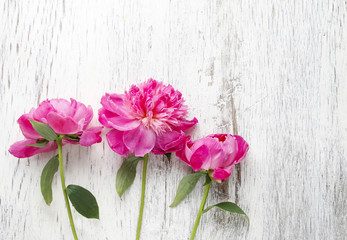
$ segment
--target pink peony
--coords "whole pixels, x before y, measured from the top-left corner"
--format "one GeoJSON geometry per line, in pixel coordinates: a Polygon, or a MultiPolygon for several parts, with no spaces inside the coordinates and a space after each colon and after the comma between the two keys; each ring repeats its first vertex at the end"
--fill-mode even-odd
{"type": "Polygon", "coordinates": [[[29,157],[42,152],[48,152],[57,148],[57,144],[51,141],[44,147],[27,146],[45,140],[34,129],[29,120],[33,120],[47,124],[58,134],[67,135],[76,135],[76,141],[72,140],[64,139],[62,144],[71,143],[75,144],[78,143],[83,146],[89,146],[102,140],[100,134],[103,127],[94,127],[86,129],[93,116],[93,112],[90,106],[87,107],[83,104],[71,98],[71,102],[64,99],[54,99],[43,101],[38,108],[32,108],[30,112],[21,116],[17,121],[24,136],[25,136],[26,140],[16,142],[10,147],[9,152],[16,157],[21,158],[29,157]]]}
{"type": "Polygon", "coordinates": [[[166,85],[150,78],[148,81],[136,85],[132,85],[129,91],[124,94],[106,94],[101,100],[102,107],[99,111],[99,120],[104,126],[112,129],[106,136],[111,149],[121,155],[125,155],[129,152],[135,152],[135,156],[143,156],[147,153],[152,152],[156,154],[160,154],[178,151],[183,147],[187,137],[183,131],[190,128],[198,122],[196,118],[190,121],[185,118],[188,112],[188,107],[184,104],[184,100],[181,93],[173,88],[171,85],[166,85]]]}
{"type": "Polygon", "coordinates": [[[226,179],[230,176],[232,167],[240,162],[244,159],[249,148],[248,144],[241,136],[226,134],[215,134],[193,141],[187,141],[185,148],[175,154],[182,160],[192,167],[192,169],[196,172],[200,170],[207,170],[212,178],[218,181],[226,179]]]}

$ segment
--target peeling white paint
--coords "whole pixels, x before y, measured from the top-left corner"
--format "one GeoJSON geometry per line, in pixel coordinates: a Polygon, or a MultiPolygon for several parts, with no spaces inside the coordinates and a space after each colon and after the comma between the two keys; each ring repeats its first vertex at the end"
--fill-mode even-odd
{"type": "MultiPolygon", "coordinates": [[[[101,96],[106,92],[122,92],[132,84],[151,77],[171,84],[182,92],[190,108],[190,117],[196,116],[200,121],[193,134],[193,139],[217,132],[232,132],[235,128],[250,144],[250,154],[225,184],[213,186],[207,204],[238,200],[239,205],[248,213],[251,223],[249,227],[242,217],[230,215],[214,209],[203,216],[196,239],[347,239],[347,164],[346,160],[347,144],[347,90],[346,83],[347,67],[346,2],[341,0],[321,1],[284,1],[264,0],[210,1],[206,0],[180,1],[89,1],[10,1],[0,0],[0,50],[1,154],[0,183],[1,239],[72,239],[59,181],[53,180],[53,201],[50,207],[46,206],[40,192],[40,175],[45,163],[54,153],[48,153],[26,159],[18,160],[8,153],[9,144],[22,138],[16,119],[46,98],[72,97],[92,106],[96,114],[101,96]],[[237,126],[233,126],[232,100],[235,108],[234,117],[237,126]]],[[[79,239],[134,239],[138,214],[141,178],[137,176],[133,185],[120,201],[115,190],[115,177],[122,158],[116,154],[104,142],[89,148],[70,146],[64,148],[66,164],[66,182],[82,185],[94,193],[100,205],[100,221],[86,219],[73,212],[79,239]]],[[[175,209],[169,208],[180,179],[191,170],[175,157],[170,165],[164,158],[151,155],[149,162],[146,201],[141,239],[188,239],[203,193],[203,188],[196,188],[190,196],[175,209]]]]}

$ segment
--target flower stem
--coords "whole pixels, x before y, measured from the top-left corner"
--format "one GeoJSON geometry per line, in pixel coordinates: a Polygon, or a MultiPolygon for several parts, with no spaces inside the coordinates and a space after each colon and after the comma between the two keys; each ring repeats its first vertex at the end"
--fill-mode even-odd
{"type": "Polygon", "coordinates": [[[147,166],[148,158],[148,154],[145,154],[144,159],[143,165],[142,182],[141,200],[140,208],[139,213],[138,222],[137,227],[136,240],[139,240],[140,238],[140,234],[142,222],[142,220],[144,205],[145,192],[146,178],[147,166]]]}
{"type": "Polygon", "coordinates": [[[65,183],[64,174],[63,164],[62,145],[62,141],[63,137],[64,136],[60,135],[57,140],[58,150],[59,156],[59,160],[60,174],[62,187],[65,201],[69,218],[70,224],[74,238],[76,240],[78,240],[77,234],[75,228],[71,212],[70,204],[67,196],[65,183]]]}
{"type": "Polygon", "coordinates": [[[211,182],[206,185],[206,186],[203,198],[197,215],[193,230],[191,236],[190,240],[194,240],[200,220],[202,214],[206,201],[209,191],[211,183],[211,182]]]}

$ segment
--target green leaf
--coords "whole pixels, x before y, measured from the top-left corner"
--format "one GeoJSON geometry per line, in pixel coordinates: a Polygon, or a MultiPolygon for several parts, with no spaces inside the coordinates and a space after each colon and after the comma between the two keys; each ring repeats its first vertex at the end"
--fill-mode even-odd
{"type": "Polygon", "coordinates": [[[215,207],[217,207],[225,211],[227,211],[231,213],[235,213],[244,215],[247,219],[249,223],[249,219],[245,212],[239,207],[234,203],[230,202],[222,202],[215,205],[207,207],[204,211],[203,209],[203,213],[205,213],[211,209],[215,207]]]}
{"type": "Polygon", "coordinates": [[[206,172],[198,172],[190,174],[189,174],[184,177],[179,184],[174,201],[170,206],[171,207],[175,207],[190,194],[195,187],[198,181],[202,176],[206,175],[206,172]]]}
{"type": "Polygon", "coordinates": [[[96,200],[92,193],[86,189],[80,186],[76,185],[69,185],[65,190],[72,204],[77,211],[82,215],[87,218],[94,218],[99,219],[99,208],[96,200]]]}
{"type": "Polygon", "coordinates": [[[32,144],[26,145],[29,146],[38,147],[42,148],[46,146],[48,143],[48,141],[45,142],[32,144]]]}
{"type": "Polygon", "coordinates": [[[35,144],[30,144],[26,146],[42,147],[41,148],[46,146],[47,145],[49,141],[45,139],[37,139],[35,144]]]}
{"type": "Polygon", "coordinates": [[[41,182],[40,180],[41,190],[42,194],[45,201],[47,205],[50,205],[52,201],[53,197],[52,196],[52,181],[55,174],[58,170],[59,164],[58,155],[56,155],[49,160],[43,169],[41,176],[41,182]]]}
{"type": "Polygon", "coordinates": [[[166,153],[163,155],[165,155],[170,163],[171,159],[172,153],[166,153]]]}
{"type": "Polygon", "coordinates": [[[71,135],[64,135],[64,138],[78,142],[79,142],[80,139],[78,135],[74,134],[69,134],[71,135]]]}
{"type": "Polygon", "coordinates": [[[41,135],[41,136],[49,141],[53,141],[57,139],[58,137],[56,133],[54,131],[49,125],[33,120],[29,120],[36,132],[41,135]]]}
{"type": "Polygon", "coordinates": [[[139,161],[144,159],[141,157],[131,157],[127,159],[126,159],[118,170],[116,178],[116,190],[119,196],[122,197],[122,196],[127,189],[133,184],[136,174],[136,168],[139,161]]]}

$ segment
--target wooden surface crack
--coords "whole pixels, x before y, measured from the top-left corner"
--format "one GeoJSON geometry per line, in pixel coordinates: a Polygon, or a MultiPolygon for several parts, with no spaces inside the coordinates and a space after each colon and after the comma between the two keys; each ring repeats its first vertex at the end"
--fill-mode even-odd
{"type": "MultiPolygon", "coordinates": [[[[237,204],[239,200],[239,188],[241,184],[241,169],[239,164],[238,163],[235,167],[235,169],[237,176],[235,184],[235,203],[237,204]]],[[[236,110],[233,95],[233,93],[231,93],[230,97],[231,101],[232,113],[233,134],[234,135],[238,135],[238,129],[237,125],[236,110]]]]}

